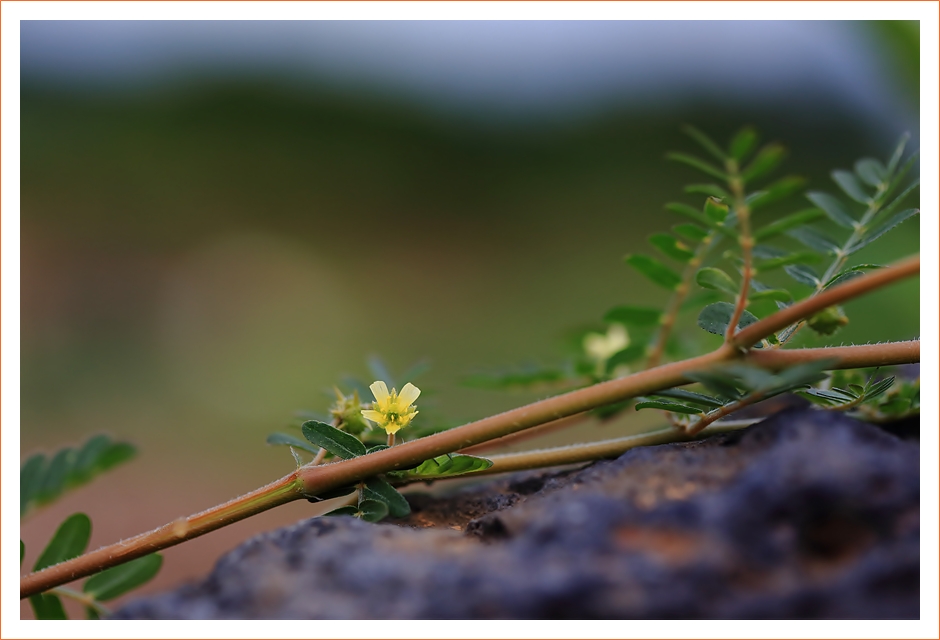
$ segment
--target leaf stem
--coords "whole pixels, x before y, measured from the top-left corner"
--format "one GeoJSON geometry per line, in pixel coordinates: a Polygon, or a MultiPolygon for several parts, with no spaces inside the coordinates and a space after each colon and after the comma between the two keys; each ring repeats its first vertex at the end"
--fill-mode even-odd
{"type": "Polygon", "coordinates": [[[83,606],[91,608],[97,611],[101,616],[108,617],[112,616],[112,611],[106,606],[96,600],[87,594],[65,587],[57,587],[51,590],[51,593],[77,601],[83,606]]]}

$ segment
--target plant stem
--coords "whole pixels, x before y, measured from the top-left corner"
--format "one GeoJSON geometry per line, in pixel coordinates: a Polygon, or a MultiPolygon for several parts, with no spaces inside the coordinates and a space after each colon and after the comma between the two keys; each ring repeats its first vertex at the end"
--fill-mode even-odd
{"type": "Polygon", "coordinates": [[[698,434],[715,422],[739,410],[758,402],[764,398],[764,393],[760,392],[755,392],[737,401],[725,405],[715,410],[708,413],[689,426],[686,431],[686,435],[691,437],[698,434]]]}
{"type": "Polygon", "coordinates": [[[739,243],[741,248],[743,261],[741,287],[736,299],[735,306],[726,330],[725,343],[733,343],[735,334],[741,317],[748,304],[749,291],[753,268],[752,261],[752,251],[754,244],[750,228],[750,211],[746,199],[744,182],[735,160],[729,159],[727,163],[727,169],[729,173],[729,183],[735,202],[735,211],[739,228],[739,243]]]}
{"type": "Polygon", "coordinates": [[[581,424],[589,417],[590,413],[581,413],[537,426],[524,431],[488,441],[459,450],[458,453],[477,455],[482,452],[504,447],[562,429],[581,424]]]}
{"type": "Polygon", "coordinates": [[[645,368],[649,369],[659,365],[673,327],[676,321],[682,305],[690,290],[691,282],[717,235],[716,231],[711,231],[702,239],[695,252],[682,273],[681,282],[676,288],[671,298],[666,312],[660,324],[656,340],[648,356],[645,368]]]}
{"type": "Polygon", "coordinates": [[[320,494],[388,471],[415,466],[429,459],[612,403],[688,383],[685,373],[709,368],[720,363],[738,360],[782,368],[799,363],[835,358],[832,368],[850,368],[919,361],[919,342],[894,343],[786,351],[776,350],[741,351],[787,324],[833,304],[840,303],[919,272],[919,257],[915,256],[881,270],[864,275],[793,305],[749,326],[736,335],[734,343],[726,343],[713,352],[576,390],[458,427],[363,456],[316,466],[305,466],[277,481],[234,500],[189,517],[21,578],[21,599],[193,538],[287,502],[320,494]]]}
{"type": "MultiPolygon", "coordinates": [[[[494,464],[487,469],[459,477],[487,475],[593,461],[598,459],[615,457],[632,448],[690,440],[695,438],[670,426],[656,431],[597,442],[511,454],[496,455],[490,457],[494,464]]],[[[733,421],[713,425],[703,432],[697,437],[706,437],[714,434],[743,428],[759,421],[760,419],[733,421]]]]}
{"type": "Polygon", "coordinates": [[[387,439],[387,447],[391,447],[395,445],[395,439],[396,441],[395,433],[389,433],[387,439]]]}

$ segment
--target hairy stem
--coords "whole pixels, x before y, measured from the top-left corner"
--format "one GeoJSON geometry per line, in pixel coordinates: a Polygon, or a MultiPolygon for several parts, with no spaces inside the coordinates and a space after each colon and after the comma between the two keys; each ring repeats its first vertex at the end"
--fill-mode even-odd
{"type": "Polygon", "coordinates": [[[920,266],[919,254],[884,268],[864,275],[800,301],[748,326],[736,335],[730,344],[738,348],[747,348],[781,329],[810,316],[830,306],[844,302],[896,281],[918,274],[920,266]]]}
{"type": "Polygon", "coordinates": [[[764,393],[760,392],[755,392],[737,401],[725,405],[715,410],[708,413],[689,426],[685,433],[690,437],[698,434],[715,422],[735,412],[760,401],[764,399],[764,393]]]}
{"type": "Polygon", "coordinates": [[[840,303],[919,272],[919,257],[915,256],[890,267],[860,277],[782,310],[748,327],[736,335],[734,343],[725,343],[714,352],[647,370],[573,391],[445,431],[356,458],[314,466],[307,465],[277,481],[234,500],[137,536],[21,578],[21,599],[193,538],[290,501],[318,495],[388,471],[416,466],[425,460],[605,405],[688,383],[687,372],[707,369],[721,363],[742,359],[772,368],[835,357],[834,369],[918,361],[919,342],[783,351],[740,351],[791,322],[832,304],[840,303]]]}
{"type": "Polygon", "coordinates": [[[753,268],[752,259],[752,251],[754,243],[750,227],[750,210],[746,200],[745,185],[736,160],[728,159],[725,165],[729,175],[728,183],[734,199],[734,207],[739,229],[739,242],[742,252],[743,263],[741,272],[742,277],[740,290],[736,298],[735,305],[731,318],[726,330],[725,341],[731,343],[741,317],[748,304],[748,297],[753,268]]]}
{"type": "Polygon", "coordinates": [[[694,255],[689,261],[682,274],[681,281],[672,295],[666,312],[660,324],[656,339],[649,353],[646,363],[646,369],[658,366],[662,358],[669,337],[674,326],[683,303],[691,288],[691,282],[717,235],[716,231],[711,231],[699,244],[694,255]]]}

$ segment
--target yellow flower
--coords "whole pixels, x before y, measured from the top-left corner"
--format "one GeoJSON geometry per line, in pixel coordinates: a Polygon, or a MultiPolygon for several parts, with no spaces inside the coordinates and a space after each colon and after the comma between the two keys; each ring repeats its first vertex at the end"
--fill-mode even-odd
{"type": "Polygon", "coordinates": [[[419,396],[420,390],[411,383],[405,384],[400,394],[393,388],[390,393],[384,381],[375,381],[370,387],[376,399],[371,410],[362,410],[362,416],[384,429],[389,434],[393,434],[402,428],[408,425],[418,412],[412,404],[419,396]]]}

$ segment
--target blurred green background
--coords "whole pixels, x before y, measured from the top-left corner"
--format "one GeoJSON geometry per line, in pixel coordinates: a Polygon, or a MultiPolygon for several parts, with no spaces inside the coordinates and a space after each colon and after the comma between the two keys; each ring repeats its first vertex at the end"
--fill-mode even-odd
{"type": "MultiPolygon", "coordinates": [[[[293,469],[288,451],[264,445],[266,434],[283,429],[298,408],[324,412],[330,401],[324,391],[348,373],[370,381],[365,358],[378,353],[395,372],[426,358],[432,369],[415,382],[426,392],[418,404],[430,417],[451,423],[479,418],[538,397],[467,388],[459,380],[469,372],[562,361],[566,331],[598,320],[617,303],[662,304],[666,296],[621,263],[624,253],[644,250],[645,236],[681,221],[662,209],[666,201],[700,202],[680,190],[701,177],[663,158],[671,150],[699,151],[679,130],[688,121],[723,142],[744,123],[787,145],[790,153],[782,171],[808,177],[808,188],[837,191],[827,174],[866,154],[885,158],[904,129],[917,135],[917,23],[838,23],[858,47],[841,53],[866,82],[884,92],[889,106],[860,107],[855,99],[837,100],[794,72],[752,88],[719,84],[685,91],[674,61],[624,60],[649,66],[666,91],[627,84],[583,107],[552,112],[551,105],[473,108],[396,88],[393,73],[376,82],[323,72],[300,74],[288,68],[169,66],[155,79],[107,83],[104,73],[86,82],[73,68],[59,75],[30,64],[30,52],[43,51],[42,31],[24,32],[21,107],[21,447],[23,455],[75,443],[101,430],[139,445],[140,458],[31,517],[22,525],[30,563],[64,514],[85,509],[96,524],[92,546],[112,542],[251,490],[293,469]]],[[[916,280],[848,305],[851,324],[831,340],[837,344],[918,336],[919,293],[916,280]]],[[[313,507],[296,503],[167,552],[164,571],[149,589],[167,587],[207,571],[216,557],[252,533],[303,518],[313,507]]],[[[909,222],[856,257],[862,262],[885,262],[918,251],[918,223],[909,222]]],[[[654,427],[656,416],[642,416],[540,440],[532,444],[615,435],[654,427]]],[[[724,23],[701,26],[720,38],[724,23]]],[[[689,325],[690,340],[705,340],[704,333],[689,325]]],[[[805,207],[798,197],[777,212],[805,207]]]]}

